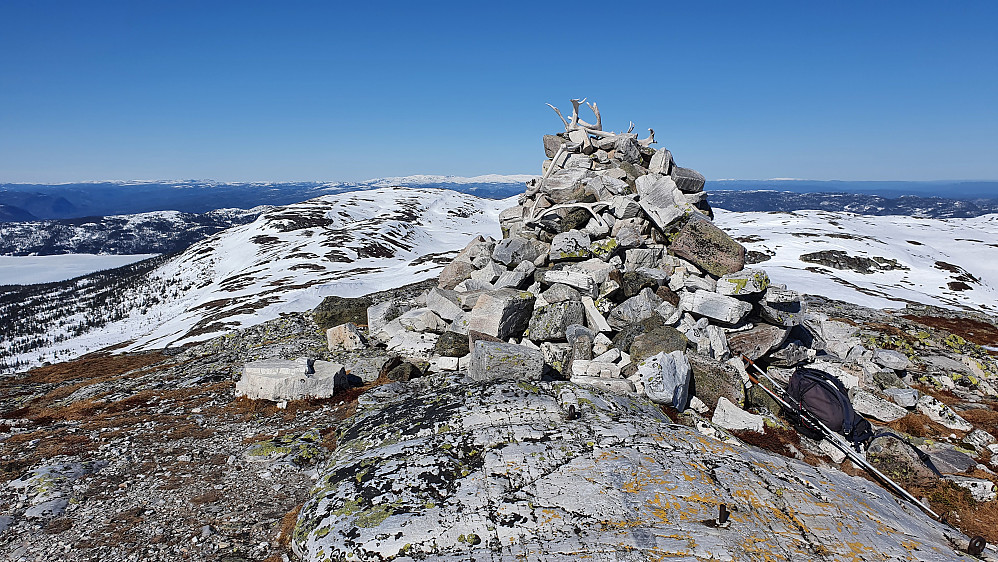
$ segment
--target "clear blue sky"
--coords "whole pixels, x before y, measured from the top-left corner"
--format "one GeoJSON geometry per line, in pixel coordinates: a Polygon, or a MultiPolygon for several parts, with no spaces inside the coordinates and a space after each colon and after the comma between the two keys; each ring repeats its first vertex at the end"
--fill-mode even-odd
{"type": "Polygon", "coordinates": [[[538,173],[543,156],[540,135],[562,129],[545,101],[570,110],[569,98],[587,96],[602,108],[605,128],[618,130],[634,119],[640,132],[652,126],[680,164],[700,169],[709,179],[790,177],[816,179],[998,179],[998,2],[594,2],[237,2],[0,0],[0,181],[63,181],[108,179],[347,180],[410,174],[538,173]]]}

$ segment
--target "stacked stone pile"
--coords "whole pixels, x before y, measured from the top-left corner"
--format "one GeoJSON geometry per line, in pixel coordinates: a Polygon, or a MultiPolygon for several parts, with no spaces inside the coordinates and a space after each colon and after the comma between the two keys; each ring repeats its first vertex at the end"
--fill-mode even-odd
{"type": "MultiPolygon", "coordinates": [[[[573,100],[574,112],[564,132],[544,136],[543,177],[529,182],[517,205],[500,213],[501,241],[477,236],[442,270],[438,286],[417,299],[384,301],[368,309],[368,335],[395,354],[409,359],[429,372],[464,371],[472,380],[519,380],[562,379],[623,394],[641,395],[694,416],[690,423],[711,430],[694,412],[713,415],[714,428],[763,430],[762,418],[743,409],[768,415],[779,407],[759,389],[748,388],[741,354],[768,365],[773,376],[784,381],[795,366],[808,364],[837,376],[849,389],[858,411],[883,424],[917,412],[961,434],[975,429],[948,406],[909,387],[909,359],[898,351],[864,347],[856,327],[810,311],[797,292],[771,283],[765,270],[745,267],[745,248],[713,224],[701,173],[677,165],[668,148],[652,148],[654,132],[647,138],[601,131],[596,106],[597,125],[587,124],[578,117],[579,101],[573,100]]],[[[975,362],[974,390],[981,396],[997,395],[998,369],[993,361],[975,362]]],[[[996,445],[992,434],[977,429],[972,439],[980,453],[996,445]]],[[[812,451],[842,461],[831,445],[812,443],[812,451]]],[[[876,451],[895,449],[881,443],[876,451]]]]}
{"type": "Polygon", "coordinates": [[[565,132],[544,136],[543,178],[529,182],[517,205],[500,213],[501,241],[476,237],[441,273],[438,286],[416,302],[386,302],[369,309],[369,333],[393,352],[428,362],[430,370],[466,370],[472,379],[539,379],[546,374],[621,392],[643,394],[683,410],[695,394],[711,409],[722,395],[735,404],[744,404],[739,360],[725,363],[743,352],[754,359],[776,351],[786,366],[809,358],[807,345],[791,334],[804,321],[805,311],[797,293],[771,285],[765,271],[745,268],[745,248],[713,224],[701,173],[677,165],[667,148],[652,148],[654,133],[644,140],[632,133],[615,134],[579,120],[577,100],[565,132]],[[697,392],[688,390],[692,373],[697,392]]]}

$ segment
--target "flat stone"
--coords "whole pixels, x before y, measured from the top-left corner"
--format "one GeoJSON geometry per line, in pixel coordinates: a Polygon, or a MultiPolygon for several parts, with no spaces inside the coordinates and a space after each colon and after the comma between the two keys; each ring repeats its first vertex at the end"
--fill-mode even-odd
{"type": "Polygon", "coordinates": [[[492,255],[493,260],[508,267],[513,267],[523,261],[532,261],[538,257],[541,252],[537,245],[527,239],[518,237],[510,237],[504,239],[495,245],[492,255]]]}
{"type": "Polygon", "coordinates": [[[977,466],[977,462],[972,457],[956,449],[953,445],[938,442],[930,446],[922,446],[923,451],[928,454],[934,464],[939,471],[944,474],[952,474],[963,473],[977,466]]]}
{"type": "Polygon", "coordinates": [[[725,275],[718,279],[715,286],[715,291],[723,295],[733,296],[757,294],[766,291],[770,284],[770,280],[767,273],[761,269],[745,269],[738,272],[725,275]]]}
{"type": "Polygon", "coordinates": [[[508,288],[517,289],[523,288],[526,284],[527,280],[531,277],[530,273],[523,271],[510,270],[512,271],[503,271],[492,285],[496,289],[508,288]]]}
{"type": "Polygon", "coordinates": [[[655,310],[663,301],[649,288],[645,288],[637,295],[626,300],[622,303],[611,310],[607,322],[613,328],[618,330],[623,328],[628,325],[638,323],[656,314],[655,310]]]}
{"type": "Polygon", "coordinates": [[[716,226],[705,218],[691,218],[682,226],[669,247],[670,253],[689,261],[701,269],[717,277],[743,270],[745,263],[745,248],[716,226]]]}
{"type": "Polygon", "coordinates": [[[287,360],[269,359],[244,364],[242,377],[236,382],[235,395],[255,399],[262,399],[274,401],[293,400],[308,398],[325,398],[334,395],[337,389],[347,386],[346,373],[343,365],[325,361],[313,361],[312,374],[299,362],[287,360]]]}
{"type": "Polygon", "coordinates": [[[570,260],[579,260],[588,259],[590,255],[589,247],[592,241],[588,235],[576,230],[559,233],[555,235],[551,243],[549,254],[550,261],[554,262],[570,260]]]}
{"type": "Polygon", "coordinates": [[[576,271],[558,270],[549,270],[544,272],[544,279],[546,283],[551,284],[561,283],[579,289],[585,295],[592,296],[596,294],[598,284],[594,278],[589,274],[576,271]]]}
{"type": "Polygon", "coordinates": [[[724,397],[720,397],[717,402],[711,422],[728,430],[747,430],[762,433],[764,430],[764,420],[762,416],[749,413],[733,404],[724,397]]]}
{"type": "MultiPolygon", "coordinates": [[[[706,291],[698,291],[694,293],[686,293],[680,298],[679,308],[699,316],[703,316],[727,324],[735,324],[745,318],[752,309],[751,304],[732,297],[706,291]]],[[[729,338],[729,346],[732,344],[729,338]]]]}
{"type": "Polygon", "coordinates": [[[998,488],[993,481],[983,479],[960,476],[947,476],[946,479],[963,488],[969,490],[974,500],[978,502],[990,502],[998,497],[998,488]]]}
{"type": "Polygon", "coordinates": [[[929,395],[922,395],[917,402],[917,409],[931,419],[941,424],[950,429],[961,431],[970,431],[974,429],[973,425],[968,422],[957,414],[948,406],[929,395]]]}
{"type": "Polygon", "coordinates": [[[429,358],[432,354],[439,336],[438,334],[409,331],[403,331],[392,337],[386,344],[387,350],[393,354],[409,358],[423,360],[429,358]]]}
{"type": "Polygon", "coordinates": [[[878,349],[874,349],[873,362],[888,369],[900,370],[904,370],[911,366],[911,362],[904,354],[894,350],[878,349]]]}
{"type": "Polygon", "coordinates": [[[732,355],[738,357],[744,355],[754,361],[766,355],[771,351],[780,347],[786,340],[790,332],[788,328],[767,324],[759,324],[748,330],[736,332],[729,335],[727,339],[727,345],[732,355]]]}
{"type": "Polygon", "coordinates": [[[964,438],[962,442],[978,451],[986,450],[988,446],[998,441],[992,434],[980,428],[976,428],[967,435],[964,438]]]}
{"type": "Polygon", "coordinates": [[[620,395],[635,394],[635,387],[633,382],[626,379],[581,375],[575,375],[570,378],[571,383],[582,386],[601,389],[616,394],[620,395]]]}
{"type": "Polygon", "coordinates": [[[888,423],[904,417],[909,413],[906,409],[894,403],[884,400],[865,390],[858,388],[853,388],[849,394],[854,410],[865,416],[869,416],[881,421],[888,423]]]}
{"type": "Polygon", "coordinates": [[[471,311],[468,328],[504,340],[514,336],[519,337],[528,326],[536,297],[529,292],[510,289],[500,289],[495,291],[482,294],[471,311]]]}
{"type": "Polygon", "coordinates": [[[540,380],[544,363],[544,358],[542,352],[527,347],[505,343],[480,340],[475,342],[471,355],[471,359],[467,368],[468,376],[475,381],[496,380],[540,380]]]}
{"type": "Polygon", "coordinates": [[[918,401],[920,394],[917,390],[909,388],[887,388],[882,390],[886,395],[890,396],[896,404],[904,408],[914,408],[918,401]]]}

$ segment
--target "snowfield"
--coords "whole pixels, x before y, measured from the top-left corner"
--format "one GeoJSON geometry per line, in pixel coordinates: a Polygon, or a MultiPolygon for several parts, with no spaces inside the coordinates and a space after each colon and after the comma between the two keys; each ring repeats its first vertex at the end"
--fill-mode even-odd
{"type": "Polygon", "coordinates": [[[77,254],[65,254],[61,255],[37,256],[0,256],[0,286],[18,284],[22,285],[48,283],[67,280],[103,270],[112,269],[156,256],[156,254],[113,255],[77,254]]]}
{"type": "Polygon", "coordinates": [[[746,246],[747,250],[770,255],[769,259],[758,264],[767,271],[772,281],[803,293],[814,294],[875,308],[888,309],[904,308],[906,301],[951,308],[969,309],[992,314],[998,313],[998,214],[969,218],[929,219],[904,216],[870,216],[839,212],[812,211],[778,212],[737,212],[715,209],[715,223],[746,246]],[[801,256],[823,251],[844,252],[846,256],[871,259],[882,258],[886,261],[867,273],[800,260],[801,256]],[[897,267],[885,260],[897,261],[897,267]]]}

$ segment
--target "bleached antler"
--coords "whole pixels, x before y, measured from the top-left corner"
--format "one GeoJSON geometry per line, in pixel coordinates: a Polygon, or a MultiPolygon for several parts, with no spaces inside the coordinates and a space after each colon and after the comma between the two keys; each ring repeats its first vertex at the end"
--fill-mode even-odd
{"type": "Polygon", "coordinates": [[[651,144],[656,143],[654,138],[655,134],[654,129],[650,128],[648,130],[650,134],[646,139],[641,139],[637,141],[639,145],[643,147],[647,147],[651,144]]]}
{"type": "Polygon", "coordinates": [[[569,124],[568,122],[563,116],[559,109],[551,104],[547,103],[546,105],[547,105],[553,109],[562,121],[563,122],[567,132],[568,129],[569,131],[569,124]]]}

